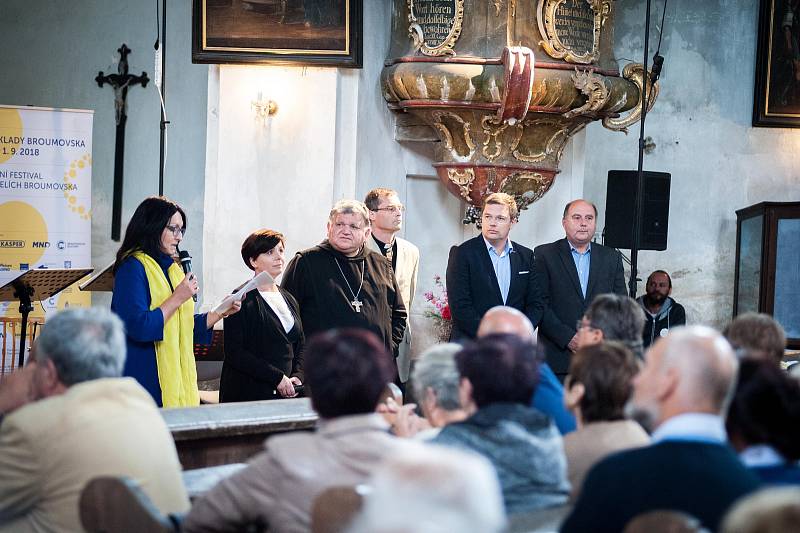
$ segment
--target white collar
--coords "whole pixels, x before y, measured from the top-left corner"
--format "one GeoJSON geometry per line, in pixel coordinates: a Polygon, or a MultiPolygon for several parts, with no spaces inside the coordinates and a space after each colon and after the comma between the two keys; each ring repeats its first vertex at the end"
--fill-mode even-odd
{"type": "Polygon", "coordinates": [[[696,441],[719,443],[724,443],[727,439],[723,420],[720,416],[706,413],[685,413],[671,418],[661,424],[652,434],[652,442],[655,443],[667,440],[696,441]]]}
{"type": "Polygon", "coordinates": [[[766,467],[784,465],[786,462],[785,458],[776,450],[771,446],[765,444],[761,444],[748,447],[742,451],[739,455],[740,460],[748,467],[766,467]]]}

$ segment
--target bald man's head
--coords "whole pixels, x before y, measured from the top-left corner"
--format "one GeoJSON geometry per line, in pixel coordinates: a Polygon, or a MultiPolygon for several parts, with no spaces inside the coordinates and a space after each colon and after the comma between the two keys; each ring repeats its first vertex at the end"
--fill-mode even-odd
{"type": "Polygon", "coordinates": [[[646,354],[644,367],[634,380],[634,391],[631,407],[638,420],[643,421],[653,429],[671,417],[690,412],[724,415],[734,387],[738,368],[738,362],[730,345],[720,334],[709,328],[700,326],[674,328],[667,336],[657,341],[646,354]]]}
{"type": "Polygon", "coordinates": [[[481,321],[477,333],[477,337],[483,337],[488,335],[501,333],[506,334],[512,334],[517,336],[524,340],[536,342],[536,336],[534,328],[529,319],[521,312],[517,309],[505,306],[496,306],[487,311],[481,321]]]}

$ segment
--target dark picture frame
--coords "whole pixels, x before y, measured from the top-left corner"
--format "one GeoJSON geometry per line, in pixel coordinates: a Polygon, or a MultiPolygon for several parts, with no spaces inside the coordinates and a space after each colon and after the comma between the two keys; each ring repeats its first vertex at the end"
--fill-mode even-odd
{"type": "Polygon", "coordinates": [[[362,48],[363,0],[193,0],[192,43],[192,63],[291,64],[353,68],[362,68],[362,48]]]}
{"type": "Polygon", "coordinates": [[[757,46],[753,118],[752,124],[756,127],[800,127],[800,80],[797,75],[800,70],[800,0],[760,0],[759,26],[757,46]],[[791,22],[787,29],[783,22],[787,20],[787,9],[792,13],[788,17],[791,22]]]}

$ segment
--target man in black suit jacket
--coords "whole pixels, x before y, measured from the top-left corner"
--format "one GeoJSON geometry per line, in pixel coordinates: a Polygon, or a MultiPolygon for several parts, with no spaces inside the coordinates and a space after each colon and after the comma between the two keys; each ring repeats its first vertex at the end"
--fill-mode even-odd
{"type": "Polygon", "coordinates": [[[593,204],[581,199],[568,203],[564,210],[562,224],[566,234],[565,238],[535,248],[534,275],[536,286],[536,294],[543,313],[539,329],[539,338],[545,348],[548,363],[556,374],[563,380],[568,371],[571,353],[577,349],[577,330],[576,325],[595,296],[604,293],[626,294],[621,255],[617,250],[591,242],[595,232],[597,211],[593,204]]]}
{"type": "Polygon", "coordinates": [[[451,247],[446,276],[447,291],[453,322],[452,339],[475,338],[480,321],[486,311],[495,306],[504,305],[520,310],[536,325],[542,313],[536,309],[537,301],[534,297],[533,272],[533,251],[510,240],[507,235],[518,220],[518,209],[513,197],[504,193],[494,193],[485,198],[482,214],[481,235],[466,241],[459,246],[451,247]]]}
{"type": "Polygon", "coordinates": [[[735,500],[758,488],[759,479],[744,466],[727,443],[724,421],[726,406],[736,379],[738,363],[731,347],[720,334],[705,326],[673,328],[646,353],[644,369],[635,377],[631,413],[649,429],[653,429],[651,445],[614,454],[604,459],[590,470],[574,508],[562,526],[561,533],[593,531],[597,533],[622,531],[630,520],[640,514],[654,510],[673,510],[685,512],[697,518],[709,531],[716,531],[723,515],[735,500]]]}

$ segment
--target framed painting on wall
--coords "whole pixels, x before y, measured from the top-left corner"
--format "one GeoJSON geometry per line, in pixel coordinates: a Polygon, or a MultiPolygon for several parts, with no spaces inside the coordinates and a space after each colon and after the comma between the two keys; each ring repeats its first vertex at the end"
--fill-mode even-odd
{"type": "Polygon", "coordinates": [[[298,64],[358,68],[362,67],[362,18],[363,0],[193,0],[192,63],[265,63],[298,64]]]}
{"type": "Polygon", "coordinates": [[[760,0],[759,27],[757,49],[753,120],[753,126],[770,127],[800,127],[800,0],[760,0]]]}

